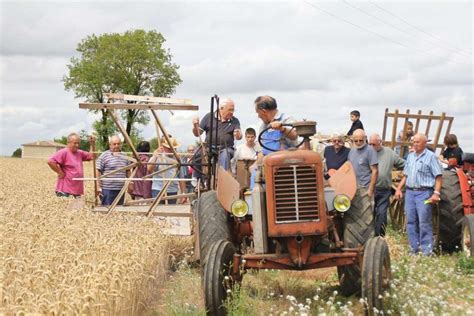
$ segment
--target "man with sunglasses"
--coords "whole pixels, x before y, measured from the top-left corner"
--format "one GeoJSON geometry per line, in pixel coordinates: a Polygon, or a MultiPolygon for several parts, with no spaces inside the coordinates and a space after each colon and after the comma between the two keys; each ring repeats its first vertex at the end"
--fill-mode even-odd
{"type": "Polygon", "coordinates": [[[387,212],[392,192],[392,168],[401,169],[405,166],[405,160],[400,157],[391,149],[382,145],[382,140],[379,134],[373,133],[369,139],[369,145],[377,152],[378,164],[378,176],[375,188],[374,201],[375,231],[375,236],[385,236],[385,228],[387,224],[387,212]]]}
{"type": "Polygon", "coordinates": [[[331,140],[332,146],[327,146],[324,150],[324,156],[328,173],[325,177],[327,179],[338,169],[347,161],[350,149],[344,146],[344,135],[338,134],[332,134],[331,140]]]}
{"type": "Polygon", "coordinates": [[[371,199],[374,195],[375,186],[378,176],[378,163],[377,154],[374,149],[367,145],[365,132],[361,128],[354,131],[352,138],[354,146],[349,153],[348,159],[351,163],[355,171],[358,187],[366,188],[368,195],[371,199]]]}

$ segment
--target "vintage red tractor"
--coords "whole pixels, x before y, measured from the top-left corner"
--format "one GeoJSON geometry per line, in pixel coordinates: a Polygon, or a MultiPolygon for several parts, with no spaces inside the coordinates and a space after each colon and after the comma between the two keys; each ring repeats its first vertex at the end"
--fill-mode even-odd
{"type": "Polygon", "coordinates": [[[315,122],[302,121],[291,125],[303,139],[298,148],[271,153],[264,158],[256,173],[256,183],[252,190],[246,186],[242,186],[232,175],[221,168],[217,175],[217,189],[203,193],[196,203],[196,210],[199,229],[197,233],[202,271],[202,282],[207,313],[211,315],[226,315],[224,304],[235,282],[240,282],[246,269],[274,269],[303,270],[337,266],[341,291],[345,295],[360,293],[366,301],[367,311],[371,312],[373,308],[382,309],[382,293],[388,288],[391,277],[390,255],[386,240],[380,237],[374,237],[373,212],[370,200],[364,188],[357,188],[355,175],[350,162],[343,165],[330,179],[328,185],[323,178],[323,167],[320,155],[310,150],[309,139],[315,132],[315,122]]]}

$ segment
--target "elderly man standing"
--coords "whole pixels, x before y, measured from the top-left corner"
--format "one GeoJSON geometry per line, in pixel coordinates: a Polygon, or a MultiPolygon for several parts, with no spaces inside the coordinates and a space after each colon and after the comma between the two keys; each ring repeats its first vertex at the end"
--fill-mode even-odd
{"type": "MultiPolygon", "coordinates": [[[[235,106],[234,101],[230,99],[224,99],[219,106],[219,112],[216,111],[213,115],[212,119],[213,119],[212,125],[213,129],[212,133],[214,138],[217,132],[218,136],[219,164],[225,169],[230,171],[230,162],[234,154],[234,138],[239,140],[243,137],[240,128],[240,121],[234,116],[235,106]]],[[[200,122],[198,117],[193,120],[193,126],[192,133],[197,137],[205,131],[206,133],[206,143],[211,144],[210,134],[211,124],[211,117],[210,113],[207,113],[200,122]]]]}
{"type": "Polygon", "coordinates": [[[413,146],[414,152],[409,153],[403,173],[404,175],[398,186],[396,192],[395,197],[399,199],[403,196],[402,189],[406,183],[405,209],[405,213],[407,220],[407,230],[410,247],[413,254],[419,253],[420,249],[423,255],[431,255],[433,250],[432,211],[432,204],[437,204],[440,200],[440,191],[442,183],[442,169],[435,154],[426,148],[427,138],[424,134],[418,133],[413,138],[413,146]]]}
{"type": "MultiPolygon", "coordinates": [[[[100,176],[115,170],[124,168],[130,164],[130,161],[121,153],[122,141],[118,136],[115,135],[109,138],[109,149],[100,155],[96,162],[96,168],[100,176]]],[[[102,194],[101,201],[102,205],[111,205],[125,184],[125,180],[101,180],[99,183],[99,190],[102,194]]],[[[125,178],[129,176],[129,170],[121,170],[109,176],[112,178],[125,178]]],[[[119,201],[119,204],[123,204],[124,197],[123,195],[119,201]]]]}
{"type": "Polygon", "coordinates": [[[352,138],[355,147],[349,151],[348,159],[351,163],[354,169],[359,187],[367,188],[367,194],[371,199],[374,195],[375,186],[378,175],[378,163],[377,154],[374,149],[367,145],[366,138],[366,133],[361,128],[354,131],[352,138]]]}
{"type": "Polygon", "coordinates": [[[405,160],[401,158],[391,149],[382,145],[382,140],[379,134],[373,133],[369,139],[369,145],[377,152],[378,164],[378,176],[375,188],[374,203],[375,225],[375,236],[385,236],[385,230],[387,223],[387,210],[388,210],[392,187],[392,168],[401,169],[405,166],[405,160]]]}
{"type": "MultiPolygon", "coordinates": [[[[74,178],[83,178],[83,161],[89,161],[93,159],[93,154],[79,149],[80,143],[80,136],[76,133],[72,133],[67,136],[67,147],[58,151],[48,159],[48,165],[53,171],[57,173],[58,177],[55,190],[58,197],[67,197],[71,196],[78,197],[84,194],[84,186],[82,180],[71,180],[74,178]]],[[[90,149],[93,151],[95,147],[95,137],[90,135],[89,139],[90,149]]]]}

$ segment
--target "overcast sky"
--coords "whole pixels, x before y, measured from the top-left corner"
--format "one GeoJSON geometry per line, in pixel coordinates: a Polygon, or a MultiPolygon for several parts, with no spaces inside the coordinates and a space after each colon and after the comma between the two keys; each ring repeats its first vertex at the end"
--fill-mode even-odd
{"type": "MultiPolygon", "coordinates": [[[[457,134],[464,151],[474,151],[473,60],[473,1],[441,1],[399,2],[313,1],[304,1],[150,2],[83,1],[79,2],[1,1],[0,124],[1,139],[0,155],[9,155],[23,143],[50,139],[83,129],[90,130],[95,117],[78,107],[79,99],[75,99],[73,93],[64,91],[62,80],[71,57],[76,56],[76,45],[88,35],[118,32],[134,29],[157,30],[163,34],[183,82],[177,89],[175,97],[189,98],[201,107],[199,112],[163,112],[162,117],[171,134],[177,135],[183,146],[196,141],[191,132],[191,120],[195,115],[203,116],[208,110],[212,94],[233,98],[236,103],[236,116],[241,120],[242,128],[259,125],[252,103],[257,96],[267,94],[276,98],[279,108],[298,119],[316,120],[320,133],[347,132],[350,126],[349,112],[356,108],[362,113],[361,120],[369,133],[382,131],[384,108],[439,113],[444,112],[455,117],[452,132],[457,134]]],[[[145,138],[151,138],[155,126],[142,127],[145,138]]]]}

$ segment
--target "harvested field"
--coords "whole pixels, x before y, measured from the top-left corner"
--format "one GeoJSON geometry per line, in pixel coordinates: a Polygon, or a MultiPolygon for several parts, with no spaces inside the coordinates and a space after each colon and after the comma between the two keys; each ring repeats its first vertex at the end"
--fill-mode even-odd
{"type": "MultiPolygon", "coordinates": [[[[1,158],[0,220],[0,239],[2,243],[0,251],[0,313],[38,313],[111,314],[134,315],[143,314],[164,281],[169,265],[171,252],[178,261],[182,255],[182,248],[189,243],[185,238],[171,238],[162,235],[155,221],[133,216],[115,215],[107,217],[89,212],[87,208],[79,211],[70,211],[66,208],[70,200],[54,197],[54,173],[50,171],[44,160],[12,159],[1,158]]],[[[86,170],[90,171],[90,166],[86,166],[86,170]]]]}

